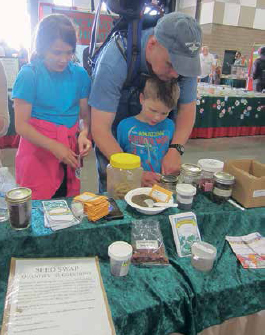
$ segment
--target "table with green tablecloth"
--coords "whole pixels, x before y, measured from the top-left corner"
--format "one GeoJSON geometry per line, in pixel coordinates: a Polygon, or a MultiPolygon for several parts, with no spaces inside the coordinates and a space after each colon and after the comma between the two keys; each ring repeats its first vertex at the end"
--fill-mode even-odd
{"type": "Polygon", "coordinates": [[[249,97],[201,96],[197,101],[196,121],[190,138],[210,138],[214,137],[237,136],[265,135],[265,97],[249,97]]]}
{"type": "Polygon", "coordinates": [[[43,214],[38,208],[42,206],[40,201],[33,201],[32,227],[23,231],[12,230],[7,223],[0,224],[0,314],[2,315],[9,271],[10,257],[68,257],[99,256],[101,272],[111,311],[117,335],[151,335],[164,335],[173,332],[194,335],[206,328],[221,323],[230,318],[252,314],[265,309],[265,269],[243,269],[225,239],[225,235],[244,235],[256,231],[265,236],[265,208],[250,209],[242,211],[228,203],[220,205],[211,202],[210,198],[206,195],[199,194],[195,201],[193,210],[197,215],[200,232],[203,240],[212,244],[217,247],[217,259],[211,272],[203,273],[196,270],[190,265],[190,258],[179,258],[176,251],[168,215],[179,212],[177,208],[168,209],[162,213],[152,217],[143,215],[126,205],[125,201],[118,201],[120,207],[124,213],[124,219],[110,222],[103,219],[96,223],[89,223],[85,217],[82,223],[76,226],[56,232],[44,227],[43,214]],[[131,265],[128,277],[111,277],[107,249],[112,242],[119,240],[130,242],[131,224],[132,220],[149,218],[159,221],[166,249],[170,262],[170,266],[155,268],[143,268],[131,265]]]}

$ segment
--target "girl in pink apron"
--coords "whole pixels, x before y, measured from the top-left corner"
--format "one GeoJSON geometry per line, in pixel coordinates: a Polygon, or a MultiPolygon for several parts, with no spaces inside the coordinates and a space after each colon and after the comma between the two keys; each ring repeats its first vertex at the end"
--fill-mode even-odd
{"type": "Polygon", "coordinates": [[[17,133],[21,136],[20,142],[16,157],[16,180],[18,185],[27,187],[31,189],[33,199],[48,199],[60,196],[74,196],[80,193],[80,182],[75,173],[79,165],[80,158],[88,154],[91,143],[89,139],[89,132],[90,114],[87,102],[91,83],[86,71],[81,67],[71,62],[76,48],[76,31],[71,21],[64,15],[54,14],[44,18],[39,24],[35,40],[35,49],[30,63],[23,66],[19,73],[13,88],[13,95],[15,106],[15,124],[17,133]],[[79,120],[82,120],[83,128],[79,130],[79,120]]]}

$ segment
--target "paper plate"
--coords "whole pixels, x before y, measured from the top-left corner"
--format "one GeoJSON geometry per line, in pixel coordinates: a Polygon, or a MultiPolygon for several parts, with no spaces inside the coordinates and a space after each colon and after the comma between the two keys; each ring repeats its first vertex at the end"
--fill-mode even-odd
{"type": "MultiPolygon", "coordinates": [[[[129,205],[137,210],[137,211],[146,215],[153,215],[158,214],[165,210],[167,208],[161,207],[151,207],[153,208],[147,207],[143,207],[136,204],[131,201],[132,197],[136,195],[144,194],[148,195],[150,193],[151,189],[150,187],[142,187],[144,188],[140,188],[134,189],[128,192],[125,196],[125,198],[124,198],[128,205],[129,205]]],[[[171,204],[173,204],[173,198],[171,198],[168,203],[171,204]]]]}

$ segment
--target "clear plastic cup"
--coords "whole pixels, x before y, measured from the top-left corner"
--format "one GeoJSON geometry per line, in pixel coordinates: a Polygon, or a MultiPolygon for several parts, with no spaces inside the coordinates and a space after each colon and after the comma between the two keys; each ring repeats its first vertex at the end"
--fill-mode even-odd
{"type": "Polygon", "coordinates": [[[193,201],[194,196],[196,193],[196,187],[192,186],[194,185],[181,183],[179,184],[177,184],[176,188],[177,198],[178,208],[183,210],[187,210],[191,209],[193,201]]]}
{"type": "Polygon", "coordinates": [[[133,250],[131,245],[126,242],[122,241],[117,241],[113,243],[108,247],[108,254],[110,258],[110,263],[111,271],[112,275],[117,276],[126,276],[128,273],[132,255],[133,250]]]}
{"type": "Polygon", "coordinates": [[[192,244],[191,249],[192,254],[191,263],[193,267],[200,271],[208,271],[212,270],[213,264],[215,260],[217,251],[215,247],[212,245],[208,243],[204,242],[196,242],[192,244]]]}

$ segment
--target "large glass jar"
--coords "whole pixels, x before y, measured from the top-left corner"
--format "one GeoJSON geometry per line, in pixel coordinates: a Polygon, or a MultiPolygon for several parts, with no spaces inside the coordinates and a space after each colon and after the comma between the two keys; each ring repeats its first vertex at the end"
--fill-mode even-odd
{"type": "Polygon", "coordinates": [[[190,184],[197,188],[200,180],[200,177],[202,169],[197,165],[195,164],[183,164],[181,165],[180,174],[178,178],[178,183],[183,184],[190,184]]]}
{"type": "Polygon", "coordinates": [[[141,166],[141,161],[140,157],[132,154],[126,153],[118,153],[112,155],[110,159],[110,163],[107,167],[107,191],[109,195],[115,199],[124,199],[124,197],[130,190],[141,187],[141,181],[143,169],[141,166]]]}
{"type": "Polygon", "coordinates": [[[214,174],[214,184],[212,194],[213,201],[217,203],[221,203],[229,199],[232,194],[232,189],[235,181],[235,177],[232,175],[228,173],[224,172],[218,172],[214,174]]]}
{"type": "Polygon", "coordinates": [[[221,161],[213,159],[200,159],[198,162],[198,166],[200,166],[202,170],[199,186],[200,190],[205,191],[203,192],[208,192],[212,191],[214,182],[214,173],[219,172],[223,170],[224,163],[221,161]]]}

